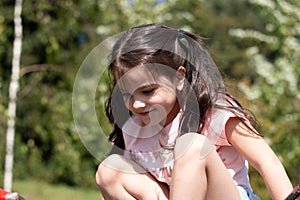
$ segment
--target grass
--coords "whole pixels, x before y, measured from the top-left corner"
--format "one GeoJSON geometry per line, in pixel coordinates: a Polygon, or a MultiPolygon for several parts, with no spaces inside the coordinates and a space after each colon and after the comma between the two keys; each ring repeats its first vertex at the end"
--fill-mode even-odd
{"type": "MultiPolygon", "coordinates": [[[[96,187],[92,188],[87,188],[73,187],[61,184],[57,184],[55,185],[44,182],[40,180],[15,180],[13,183],[13,192],[17,192],[27,200],[101,200],[101,195],[99,191],[96,187]]],[[[251,173],[252,179],[250,179],[256,183],[252,183],[255,193],[261,197],[259,198],[266,200],[270,198],[262,181],[260,177],[252,170],[250,170],[250,175],[251,173]]]]}
{"type": "Polygon", "coordinates": [[[101,199],[101,195],[99,191],[96,187],[94,188],[89,189],[76,187],[72,187],[64,185],[54,185],[46,183],[41,181],[33,180],[18,180],[13,183],[13,192],[17,192],[23,197],[27,200],[68,200],[66,199],[75,200],[99,200],[101,199]]]}

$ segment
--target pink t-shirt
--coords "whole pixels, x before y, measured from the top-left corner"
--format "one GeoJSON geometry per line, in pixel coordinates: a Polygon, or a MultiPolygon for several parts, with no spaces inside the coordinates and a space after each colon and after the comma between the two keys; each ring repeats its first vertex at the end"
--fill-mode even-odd
{"type": "MultiPolygon", "coordinates": [[[[160,125],[142,127],[138,125],[139,123],[138,118],[134,116],[127,121],[122,128],[125,145],[125,156],[129,157],[138,163],[152,174],[158,180],[170,184],[172,176],[172,170],[174,162],[173,150],[165,147],[168,146],[174,146],[176,139],[179,135],[178,130],[180,121],[181,113],[179,113],[172,123],[165,127],[161,127],[160,125]]],[[[224,164],[233,178],[236,185],[243,185],[250,189],[251,189],[248,176],[248,164],[244,157],[228,142],[225,132],[225,126],[229,118],[236,116],[231,112],[226,110],[213,108],[207,116],[207,121],[203,130],[202,133],[214,142],[216,149],[224,164]]]]}

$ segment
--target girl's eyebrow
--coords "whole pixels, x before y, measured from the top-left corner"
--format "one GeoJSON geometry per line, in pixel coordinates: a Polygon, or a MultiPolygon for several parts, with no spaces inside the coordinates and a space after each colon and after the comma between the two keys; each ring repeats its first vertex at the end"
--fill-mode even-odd
{"type": "MultiPolygon", "coordinates": [[[[146,83],[140,86],[141,87],[136,87],[134,91],[148,89],[146,88],[153,87],[154,87],[158,85],[157,83],[146,83]]],[[[120,92],[122,93],[126,93],[130,92],[130,93],[133,91],[130,91],[125,88],[123,88],[119,87],[120,92]]]]}
{"type": "Polygon", "coordinates": [[[137,88],[137,90],[142,90],[150,87],[154,87],[158,85],[157,83],[148,83],[144,85],[142,85],[142,86],[137,88]]]}

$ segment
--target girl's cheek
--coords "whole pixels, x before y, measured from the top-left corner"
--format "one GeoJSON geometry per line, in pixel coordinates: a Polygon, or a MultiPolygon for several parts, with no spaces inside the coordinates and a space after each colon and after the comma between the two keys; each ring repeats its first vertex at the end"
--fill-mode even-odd
{"type": "Polygon", "coordinates": [[[128,110],[129,108],[130,110],[130,97],[123,97],[124,103],[128,110]]]}

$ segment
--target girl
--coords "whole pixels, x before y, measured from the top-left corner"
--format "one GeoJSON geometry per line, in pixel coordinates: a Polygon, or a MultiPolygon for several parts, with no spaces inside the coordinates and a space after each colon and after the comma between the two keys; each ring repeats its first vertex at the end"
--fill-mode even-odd
{"type": "Polygon", "coordinates": [[[109,138],[115,144],[111,153],[99,166],[96,176],[96,180],[104,199],[202,199],[259,199],[252,191],[248,177],[248,162],[261,174],[272,199],[283,200],[292,190],[292,185],[282,165],[279,160],[255,128],[257,124],[255,118],[244,109],[235,99],[227,93],[218,70],[199,36],[182,30],[176,30],[162,25],[148,24],[133,28],[123,33],[113,47],[109,68],[113,78],[113,89],[107,103],[106,110],[107,115],[114,128],[109,138]]]}

